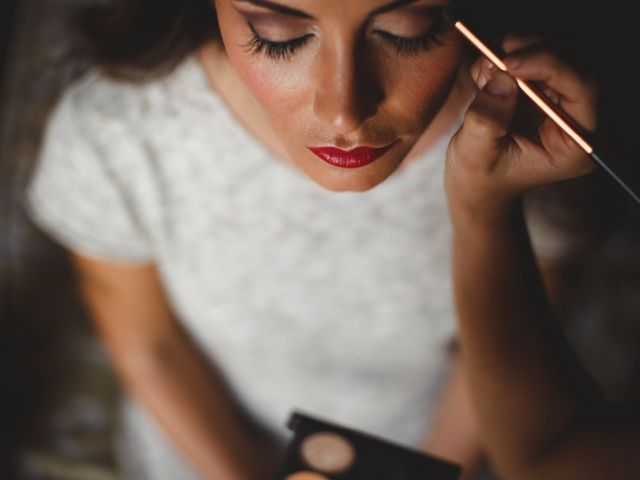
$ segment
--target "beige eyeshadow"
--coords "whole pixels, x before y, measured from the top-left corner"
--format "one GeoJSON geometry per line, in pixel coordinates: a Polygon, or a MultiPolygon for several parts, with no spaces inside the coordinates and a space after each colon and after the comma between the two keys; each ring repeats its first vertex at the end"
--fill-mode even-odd
{"type": "Polygon", "coordinates": [[[287,476],[284,480],[329,480],[328,478],[321,474],[307,471],[300,471],[287,476]]]}
{"type": "Polygon", "coordinates": [[[302,441],[300,448],[300,453],[305,462],[310,466],[317,470],[328,473],[338,473],[343,472],[349,468],[354,462],[356,454],[355,449],[351,443],[341,435],[331,432],[318,432],[309,436],[302,441]]]}

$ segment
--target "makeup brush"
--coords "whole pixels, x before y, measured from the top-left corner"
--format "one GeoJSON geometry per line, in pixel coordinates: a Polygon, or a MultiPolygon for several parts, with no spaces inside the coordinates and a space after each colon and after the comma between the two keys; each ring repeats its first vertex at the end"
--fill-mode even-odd
{"type": "MultiPolygon", "coordinates": [[[[533,87],[523,80],[515,77],[516,82],[521,90],[532,100],[534,104],[550,118],[571,138],[607,173],[640,205],[640,194],[631,187],[620,175],[595,152],[593,146],[580,134],[577,122],[566,113],[551,103],[536,91],[533,87]]],[[[443,12],[444,19],[452,25],[487,58],[498,68],[504,72],[509,73],[504,62],[457,17],[451,7],[446,7],[443,12]]]]}

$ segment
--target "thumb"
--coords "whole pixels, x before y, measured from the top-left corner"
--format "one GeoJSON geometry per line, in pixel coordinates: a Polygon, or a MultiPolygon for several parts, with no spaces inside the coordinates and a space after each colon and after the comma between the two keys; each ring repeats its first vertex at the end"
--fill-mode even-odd
{"type": "Polygon", "coordinates": [[[466,161],[478,166],[492,166],[499,158],[505,146],[505,140],[509,132],[509,127],[515,112],[518,96],[518,90],[516,82],[511,76],[501,71],[495,71],[486,85],[480,85],[481,89],[465,114],[463,125],[455,139],[455,150],[458,155],[463,155],[466,161]]]}

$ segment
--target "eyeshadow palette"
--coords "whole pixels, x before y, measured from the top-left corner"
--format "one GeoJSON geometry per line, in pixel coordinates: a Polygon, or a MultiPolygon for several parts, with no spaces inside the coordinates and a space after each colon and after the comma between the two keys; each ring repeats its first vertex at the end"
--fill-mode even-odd
{"type": "Polygon", "coordinates": [[[461,472],[459,467],[447,462],[368,434],[334,424],[296,411],[292,413],[287,425],[293,432],[293,437],[288,446],[282,467],[277,478],[279,480],[456,480],[461,472]]]}

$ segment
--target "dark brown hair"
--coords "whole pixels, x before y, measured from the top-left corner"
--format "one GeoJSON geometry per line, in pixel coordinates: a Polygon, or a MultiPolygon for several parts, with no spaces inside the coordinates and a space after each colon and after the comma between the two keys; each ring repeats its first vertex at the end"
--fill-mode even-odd
{"type": "Polygon", "coordinates": [[[79,17],[80,31],[91,61],[113,77],[134,81],[143,81],[169,72],[187,56],[208,40],[220,41],[218,26],[214,8],[210,0],[112,0],[105,5],[90,7],[81,11],[79,17]]]}

